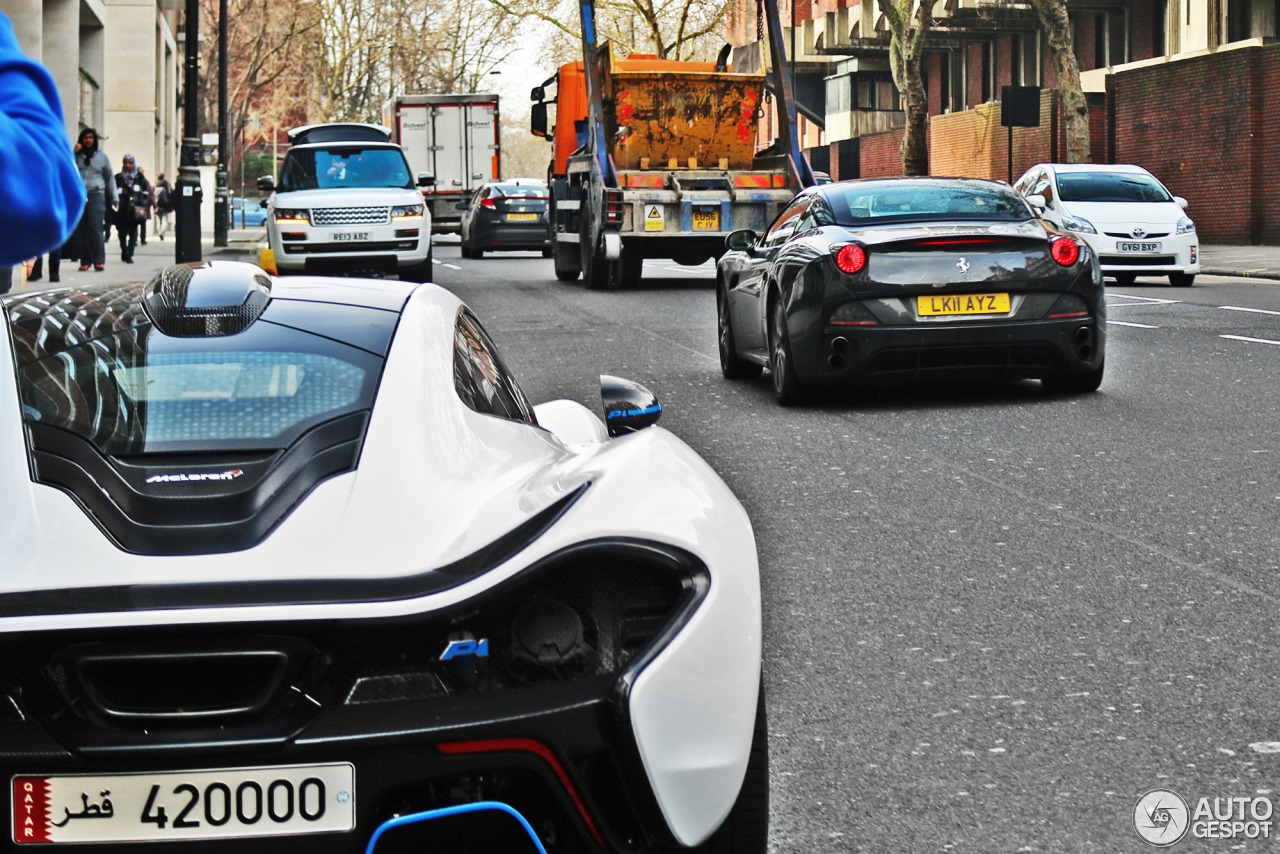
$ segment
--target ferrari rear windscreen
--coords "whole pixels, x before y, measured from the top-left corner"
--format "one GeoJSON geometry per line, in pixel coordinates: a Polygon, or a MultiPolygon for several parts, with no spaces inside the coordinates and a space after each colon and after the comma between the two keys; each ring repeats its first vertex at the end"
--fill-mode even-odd
{"type": "Polygon", "coordinates": [[[1011,189],[985,182],[917,182],[909,181],[857,182],[846,185],[830,185],[826,191],[837,226],[861,227],[900,222],[951,220],[974,220],[1004,222],[1022,222],[1032,218],[1028,208],[1011,189]]]}

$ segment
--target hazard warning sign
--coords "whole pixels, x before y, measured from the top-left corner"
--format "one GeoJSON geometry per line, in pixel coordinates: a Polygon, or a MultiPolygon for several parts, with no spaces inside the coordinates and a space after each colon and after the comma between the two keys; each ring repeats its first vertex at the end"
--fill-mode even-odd
{"type": "Polygon", "coordinates": [[[658,204],[646,204],[645,208],[644,231],[660,231],[664,229],[664,225],[663,206],[658,204]]]}

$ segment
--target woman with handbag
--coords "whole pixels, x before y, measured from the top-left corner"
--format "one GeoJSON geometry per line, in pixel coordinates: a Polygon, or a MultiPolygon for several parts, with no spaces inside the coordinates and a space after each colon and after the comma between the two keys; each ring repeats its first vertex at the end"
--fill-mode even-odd
{"type": "Polygon", "coordinates": [[[115,223],[120,242],[122,262],[132,264],[138,240],[138,225],[148,217],[150,212],[150,187],[145,177],[138,169],[133,155],[127,153],[123,159],[123,169],[115,177],[118,200],[115,223]]]}

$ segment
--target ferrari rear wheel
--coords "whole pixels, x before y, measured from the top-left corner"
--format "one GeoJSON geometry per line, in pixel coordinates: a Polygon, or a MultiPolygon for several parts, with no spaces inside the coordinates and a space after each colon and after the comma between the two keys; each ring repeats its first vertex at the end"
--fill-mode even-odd
{"type": "Polygon", "coordinates": [[[785,406],[801,403],[805,396],[805,389],[796,374],[786,326],[786,318],[780,302],[775,298],[770,306],[769,320],[770,338],[770,368],[775,396],[778,403],[785,406]]]}
{"type": "Polygon", "coordinates": [[[1042,384],[1045,390],[1052,394],[1081,394],[1095,392],[1100,386],[1104,375],[1105,363],[1098,366],[1095,370],[1084,373],[1063,375],[1042,378],[1042,384]]]}
{"type": "Polygon", "coordinates": [[[722,825],[703,843],[694,849],[674,847],[671,854],[763,854],[767,851],[769,799],[768,768],[768,736],[765,697],[762,680],[757,705],[754,733],[746,773],[738,797],[722,825]]]}
{"type": "Polygon", "coordinates": [[[736,342],[731,324],[730,305],[725,287],[717,287],[718,342],[721,371],[725,379],[746,379],[759,377],[762,371],[761,365],[743,360],[736,352],[736,342]]]}

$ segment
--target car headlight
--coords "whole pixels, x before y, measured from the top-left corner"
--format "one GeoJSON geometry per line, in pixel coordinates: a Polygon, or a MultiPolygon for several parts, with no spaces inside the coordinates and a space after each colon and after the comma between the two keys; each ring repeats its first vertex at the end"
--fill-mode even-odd
{"type": "Polygon", "coordinates": [[[1093,225],[1083,218],[1071,216],[1063,216],[1063,227],[1070,231],[1078,233],[1088,233],[1097,234],[1097,231],[1093,225]]]}
{"type": "Polygon", "coordinates": [[[424,205],[420,204],[413,205],[393,206],[390,210],[390,219],[395,220],[400,219],[421,218],[423,214],[424,205]]]}
{"type": "Polygon", "coordinates": [[[1176,229],[1176,234],[1192,233],[1196,232],[1196,227],[1193,221],[1187,217],[1183,217],[1178,223],[1176,229]]]}
{"type": "Polygon", "coordinates": [[[301,224],[310,224],[309,215],[309,210],[305,209],[283,209],[277,208],[274,213],[276,223],[301,224]]]}

